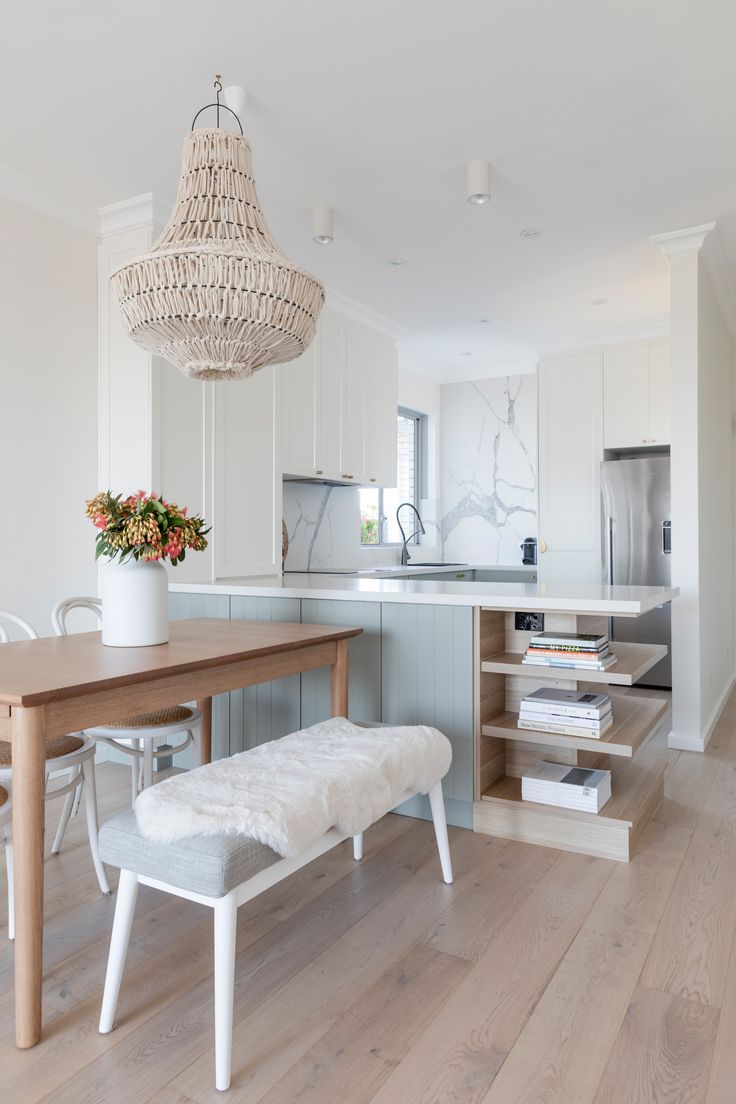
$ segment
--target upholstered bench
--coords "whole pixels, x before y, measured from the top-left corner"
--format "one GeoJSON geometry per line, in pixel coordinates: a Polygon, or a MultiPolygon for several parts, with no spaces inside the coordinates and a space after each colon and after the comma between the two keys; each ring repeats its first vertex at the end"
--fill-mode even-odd
{"type": "MultiPolygon", "coordinates": [[[[283,855],[241,831],[202,832],[164,841],[151,837],[150,812],[148,820],[142,816],[138,803],[153,804],[156,789],[169,801],[161,807],[176,809],[176,802],[197,792],[198,780],[223,778],[223,772],[242,771],[268,761],[268,745],[165,781],[140,795],[134,812],[128,811],[105,823],[100,831],[99,846],[102,860],[121,869],[99,1029],[102,1034],[112,1031],[139,885],[144,884],[211,907],[214,911],[215,1066],[217,1089],[224,1090],[230,1086],[237,908],[348,838],[350,833],[333,826],[296,854],[283,855]],[[138,820],[148,824],[148,834],[143,833],[138,820]]],[[[438,779],[428,791],[444,882],[452,883],[452,872],[441,784],[438,779]]],[[[328,723],[273,743],[273,756],[303,745],[310,733],[328,730],[328,723]]],[[[361,772],[369,782],[371,773],[386,775],[386,762],[377,754],[375,765],[364,755],[357,774],[349,780],[354,789],[361,772]]],[[[414,729],[383,729],[400,741],[403,733],[429,732],[446,742],[437,731],[414,729]]],[[[363,851],[363,831],[353,834],[354,859],[361,860],[363,851]]],[[[380,748],[380,744],[366,734],[359,742],[363,750],[380,748]]],[[[425,790],[410,786],[399,795],[403,801],[425,790]]],[[[399,803],[391,793],[391,804],[380,815],[399,803]]]]}

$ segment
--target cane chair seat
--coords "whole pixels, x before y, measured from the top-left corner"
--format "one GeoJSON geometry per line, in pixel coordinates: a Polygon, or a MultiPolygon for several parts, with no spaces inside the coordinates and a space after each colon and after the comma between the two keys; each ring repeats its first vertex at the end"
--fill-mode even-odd
{"type": "MultiPolygon", "coordinates": [[[[45,757],[47,761],[70,754],[82,748],[85,741],[81,738],[71,734],[47,739],[45,747],[45,757]]],[[[0,767],[7,767],[12,765],[11,752],[11,744],[6,741],[0,741],[0,767]]]]}
{"type": "Polygon", "coordinates": [[[7,803],[8,797],[8,793],[4,788],[0,787],[0,807],[7,803]]]}
{"type": "Polygon", "coordinates": [[[194,710],[188,707],[178,705],[176,706],[136,715],[119,721],[107,722],[102,726],[95,727],[115,729],[143,729],[191,721],[195,716],[194,710]]]}

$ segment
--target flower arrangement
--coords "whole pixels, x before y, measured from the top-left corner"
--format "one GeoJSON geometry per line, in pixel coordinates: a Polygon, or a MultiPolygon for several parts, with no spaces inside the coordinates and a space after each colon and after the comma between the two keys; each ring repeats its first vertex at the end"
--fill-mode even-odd
{"type": "Polygon", "coordinates": [[[186,508],[182,508],[158,495],[140,490],[124,499],[122,495],[113,495],[110,491],[100,492],[86,502],[86,514],[100,531],[96,538],[96,559],[104,555],[124,562],[129,559],[151,561],[158,561],[169,558],[173,566],[183,561],[187,548],[202,552],[207,546],[205,520],[198,516],[188,517],[186,508]]]}

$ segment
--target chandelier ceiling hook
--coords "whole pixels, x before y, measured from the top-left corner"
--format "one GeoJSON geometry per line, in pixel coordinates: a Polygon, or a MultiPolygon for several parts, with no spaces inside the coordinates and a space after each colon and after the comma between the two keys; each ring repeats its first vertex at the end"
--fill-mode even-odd
{"type": "Polygon", "coordinates": [[[205,105],[196,114],[192,122],[191,130],[194,130],[198,117],[205,111],[211,108],[216,108],[216,126],[220,130],[220,111],[224,110],[230,113],[237,123],[241,136],[245,133],[240,118],[235,111],[220,101],[220,97],[223,87],[221,82],[222,78],[220,74],[215,74],[214,86],[216,93],[216,101],[205,105]]]}

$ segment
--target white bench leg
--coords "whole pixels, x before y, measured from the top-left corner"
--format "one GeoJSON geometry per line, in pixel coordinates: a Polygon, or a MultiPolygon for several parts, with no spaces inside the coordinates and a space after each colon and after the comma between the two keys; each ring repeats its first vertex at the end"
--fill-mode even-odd
{"type": "Polygon", "coordinates": [[[428,792],[443,876],[444,882],[450,885],[453,881],[453,876],[442,789],[440,781],[428,792]]]}
{"type": "Polygon", "coordinates": [[[101,892],[106,895],[112,894],[107,878],[105,868],[99,856],[98,841],[98,835],[99,831],[94,760],[90,758],[82,762],[82,774],[85,792],[85,805],[89,844],[94,866],[101,892]]]}
{"type": "Polygon", "coordinates": [[[99,1027],[99,1032],[103,1034],[112,1032],[130,934],[134,917],[138,891],[138,879],[135,873],[123,869],[120,873],[117,897],[105,983],[99,1027]]]}
{"type": "Polygon", "coordinates": [[[233,1014],[236,938],[237,924],[237,906],[233,892],[216,901],[214,909],[214,976],[216,1088],[222,1092],[230,1087],[231,1071],[233,1014]]]}
{"type": "Polygon", "coordinates": [[[363,856],[363,832],[352,837],[353,839],[353,847],[354,859],[359,862],[363,856]]]}

